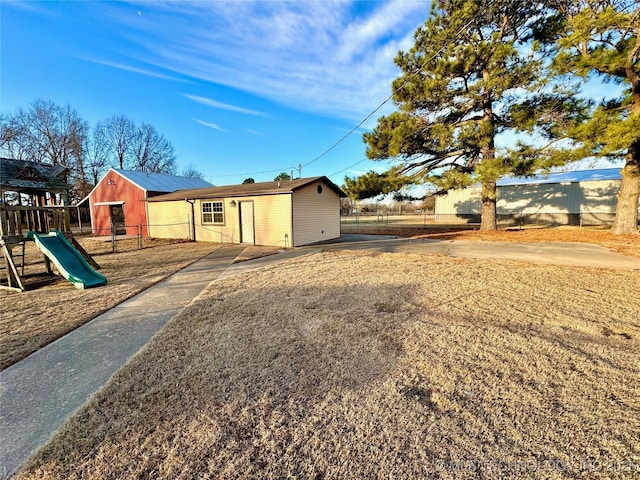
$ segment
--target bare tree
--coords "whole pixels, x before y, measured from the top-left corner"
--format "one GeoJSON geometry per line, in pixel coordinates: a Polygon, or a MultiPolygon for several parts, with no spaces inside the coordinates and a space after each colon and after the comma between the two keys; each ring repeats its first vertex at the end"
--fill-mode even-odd
{"type": "Polygon", "coordinates": [[[198,178],[202,179],[203,175],[197,168],[193,163],[189,163],[181,172],[181,176],[192,178],[198,178]]]}
{"type": "Polygon", "coordinates": [[[147,123],[143,123],[137,128],[132,144],[132,151],[134,163],[133,170],[159,173],[172,174],[176,172],[175,159],[176,159],[173,147],[170,142],[157,132],[153,126],[147,123]]]}
{"type": "Polygon", "coordinates": [[[70,105],[62,107],[56,105],[49,101],[37,100],[32,105],[27,117],[28,134],[31,138],[32,143],[36,146],[39,160],[54,165],[60,165],[71,168],[78,165],[81,169],[82,159],[81,151],[84,137],[88,132],[88,125],[70,105]]]}
{"type": "Polygon", "coordinates": [[[1,146],[4,153],[13,158],[64,166],[73,169],[82,169],[82,146],[89,129],[88,123],[69,105],[59,106],[50,101],[35,100],[28,111],[20,109],[13,115],[3,115],[2,122],[1,146]]]}
{"type": "Polygon", "coordinates": [[[20,160],[27,160],[32,157],[32,150],[30,147],[26,133],[26,113],[21,110],[12,115],[4,114],[0,114],[0,152],[3,156],[20,160]]]}
{"type": "Polygon", "coordinates": [[[93,185],[97,184],[100,178],[105,172],[108,166],[109,154],[106,136],[104,131],[99,125],[94,129],[92,135],[87,136],[84,149],[85,167],[85,171],[89,179],[88,181],[93,185]]]}
{"type": "MultiPolygon", "coordinates": [[[[88,124],[70,105],[58,106],[50,101],[35,100],[28,110],[20,109],[13,114],[0,114],[0,155],[13,158],[63,166],[70,170],[71,197],[85,196],[110,166],[122,169],[127,168],[142,171],[170,174],[176,173],[176,156],[172,144],[150,124],[142,123],[138,128],[133,121],[123,115],[114,116],[98,123],[92,133],[88,124]]],[[[193,167],[190,176],[202,176],[193,167]]]]}
{"type": "Polygon", "coordinates": [[[110,163],[116,168],[123,169],[127,166],[132,155],[133,143],[136,136],[136,128],[134,122],[122,114],[110,118],[97,124],[96,128],[102,130],[105,140],[110,163]]]}

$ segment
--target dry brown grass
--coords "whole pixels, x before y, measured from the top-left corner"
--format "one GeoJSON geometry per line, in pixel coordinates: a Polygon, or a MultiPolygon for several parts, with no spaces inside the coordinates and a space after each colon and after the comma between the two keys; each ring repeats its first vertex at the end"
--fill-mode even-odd
{"type": "Polygon", "coordinates": [[[173,321],[40,451],[17,478],[21,479],[138,478],[580,478],[633,478],[640,469],[640,281],[636,271],[550,266],[415,255],[336,252],[312,255],[214,283],[173,321]]]}
{"type": "Polygon", "coordinates": [[[640,235],[614,235],[607,229],[591,227],[585,228],[566,226],[556,227],[502,228],[496,231],[480,231],[467,226],[458,226],[433,224],[421,225],[403,225],[367,223],[358,225],[354,224],[342,224],[342,233],[374,234],[381,235],[395,235],[401,237],[427,238],[445,240],[473,240],[526,243],[535,242],[573,242],[600,245],[612,251],[623,254],[640,258],[640,235]]]}
{"type": "MultiPolygon", "coordinates": [[[[4,369],[100,314],[124,301],[219,247],[209,244],[179,243],[146,239],[142,250],[137,250],[137,240],[119,242],[118,253],[111,253],[111,243],[84,238],[81,243],[101,266],[100,272],[108,277],[107,286],[82,291],[75,289],[72,284],[61,278],[53,284],[23,293],[2,291],[0,305],[0,369],[4,369]]],[[[24,273],[37,273],[45,271],[42,255],[32,242],[28,242],[26,254],[27,267],[24,273]]]]}
{"type": "Polygon", "coordinates": [[[261,246],[257,246],[251,245],[252,246],[247,246],[241,254],[236,257],[233,263],[237,263],[246,261],[257,258],[268,256],[279,253],[285,251],[278,247],[261,246]]]}

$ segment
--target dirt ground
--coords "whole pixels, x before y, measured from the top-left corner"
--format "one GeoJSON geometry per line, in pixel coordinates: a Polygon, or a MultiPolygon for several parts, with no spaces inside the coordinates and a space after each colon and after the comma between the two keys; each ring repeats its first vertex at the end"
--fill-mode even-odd
{"type": "Polygon", "coordinates": [[[472,229],[468,226],[429,224],[425,226],[421,225],[370,222],[360,224],[342,223],[342,233],[390,235],[405,237],[430,238],[448,240],[473,240],[528,243],[533,242],[566,242],[589,243],[603,246],[615,252],[640,258],[640,235],[612,235],[608,229],[590,227],[581,228],[572,226],[552,227],[534,227],[520,228],[516,227],[502,228],[492,232],[480,231],[476,228],[472,229]]]}
{"type": "Polygon", "coordinates": [[[635,271],[459,259],[428,255],[327,252],[307,256],[214,283],[197,300],[176,317],[85,406],[75,415],[20,473],[17,479],[156,478],[381,478],[407,479],[450,478],[637,478],[640,471],[640,279],[635,271]]]}

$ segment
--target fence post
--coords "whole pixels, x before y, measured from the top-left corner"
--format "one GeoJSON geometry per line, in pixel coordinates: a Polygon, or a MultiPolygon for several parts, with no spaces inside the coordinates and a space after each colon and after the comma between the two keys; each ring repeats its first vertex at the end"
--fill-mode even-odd
{"type": "Polygon", "coordinates": [[[142,249],[142,226],[140,223],[138,226],[137,238],[138,236],[138,248],[139,250],[142,249]]]}
{"type": "Polygon", "coordinates": [[[116,253],[117,251],[117,246],[116,229],[115,225],[112,221],[111,226],[111,235],[112,249],[112,253],[116,253]]]}

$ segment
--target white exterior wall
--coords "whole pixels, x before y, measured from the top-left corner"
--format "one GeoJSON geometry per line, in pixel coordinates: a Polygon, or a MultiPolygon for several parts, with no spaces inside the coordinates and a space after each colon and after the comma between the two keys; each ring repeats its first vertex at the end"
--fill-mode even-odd
{"type": "Polygon", "coordinates": [[[175,201],[171,202],[148,202],[147,206],[149,229],[149,236],[155,238],[165,238],[186,239],[190,239],[190,229],[191,205],[184,201],[175,201]]]}
{"type": "MultiPolygon", "coordinates": [[[[194,205],[196,241],[219,243],[239,243],[241,235],[239,202],[253,202],[255,245],[287,247],[299,246],[340,237],[340,196],[320,180],[291,193],[282,193],[270,195],[246,196],[196,200],[194,205]],[[224,224],[205,224],[202,220],[202,202],[223,202],[224,224]],[[322,186],[322,192],[318,194],[318,186],[322,186]],[[235,206],[231,206],[231,201],[235,202],[235,206]]],[[[150,236],[158,238],[191,238],[191,205],[185,201],[167,201],[165,202],[148,202],[150,236]]]]}
{"type": "MultiPolygon", "coordinates": [[[[499,186],[498,190],[497,211],[498,215],[510,215],[519,214],[530,215],[541,214],[558,215],[562,214],[569,215],[592,214],[596,217],[600,214],[611,216],[615,213],[617,199],[616,195],[620,185],[620,180],[599,180],[574,183],[559,183],[499,186]]],[[[466,221],[465,216],[480,215],[481,211],[481,190],[478,186],[464,189],[451,191],[446,195],[436,198],[435,212],[437,221],[445,222],[466,221]]]]}
{"type": "Polygon", "coordinates": [[[208,199],[198,200],[195,205],[196,211],[196,240],[215,243],[240,243],[240,216],[239,202],[253,202],[255,245],[289,247],[291,240],[291,194],[279,194],[277,195],[270,195],[239,197],[230,197],[222,199],[208,199]],[[224,225],[202,224],[202,202],[222,201],[224,212],[224,225]],[[233,200],[236,207],[230,205],[233,200]]]}
{"type": "Polygon", "coordinates": [[[498,197],[497,206],[498,214],[512,214],[516,213],[529,214],[544,213],[555,214],[580,213],[580,201],[578,184],[538,184],[536,185],[523,185],[498,187],[498,197]]]}
{"type": "Polygon", "coordinates": [[[462,222],[466,222],[466,217],[457,217],[457,215],[469,216],[481,214],[481,189],[477,187],[471,187],[463,189],[449,191],[446,195],[436,197],[435,210],[435,221],[445,223],[462,222]]]}
{"type": "Polygon", "coordinates": [[[471,187],[463,189],[449,191],[445,196],[436,198],[436,208],[435,213],[449,214],[450,213],[473,214],[481,214],[481,189],[477,187],[471,187]]]}
{"type": "Polygon", "coordinates": [[[595,181],[581,182],[580,184],[583,190],[583,196],[584,200],[582,206],[582,212],[601,213],[608,213],[615,214],[617,205],[617,194],[620,188],[621,180],[610,180],[606,181],[595,181]]]}
{"type": "Polygon", "coordinates": [[[196,241],[202,242],[219,243],[239,243],[240,233],[238,214],[238,207],[231,207],[230,204],[231,199],[225,198],[208,199],[196,200],[194,205],[195,213],[195,219],[196,241]],[[209,202],[222,202],[223,206],[224,224],[219,224],[203,223],[202,204],[209,202]]]}
{"type": "Polygon", "coordinates": [[[606,213],[615,213],[616,203],[616,194],[620,184],[619,180],[601,180],[576,183],[546,184],[510,186],[498,187],[499,196],[497,205],[499,214],[522,213],[526,214],[541,213],[552,213],[579,214],[583,212],[606,213]]]}
{"type": "MultiPolygon", "coordinates": [[[[291,194],[279,194],[244,197],[234,197],[196,200],[194,205],[196,240],[204,242],[219,243],[240,243],[240,234],[239,203],[251,201],[254,205],[254,229],[256,245],[291,247],[291,194]],[[211,224],[203,223],[202,214],[202,202],[223,202],[224,224],[211,224]],[[235,201],[235,206],[231,206],[231,201],[235,201]]],[[[150,236],[158,238],[191,238],[191,205],[185,201],[168,201],[166,202],[149,202],[150,236]]]]}
{"type": "Polygon", "coordinates": [[[318,181],[293,192],[293,213],[294,247],[340,237],[340,196],[322,182],[318,181]],[[318,194],[318,186],[322,186],[322,192],[318,194]]]}
{"type": "MultiPolygon", "coordinates": [[[[268,246],[291,247],[292,238],[291,223],[291,204],[292,198],[291,194],[280,194],[278,195],[268,195],[252,197],[244,197],[236,199],[236,201],[254,201],[254,215],[255,243],[258,245],[268,246]]],[[[241,225],[237,219],[237,228],[241,225]]],[[[239,236],[237,236],[235,241],[239,241],[239,236]]]]}

